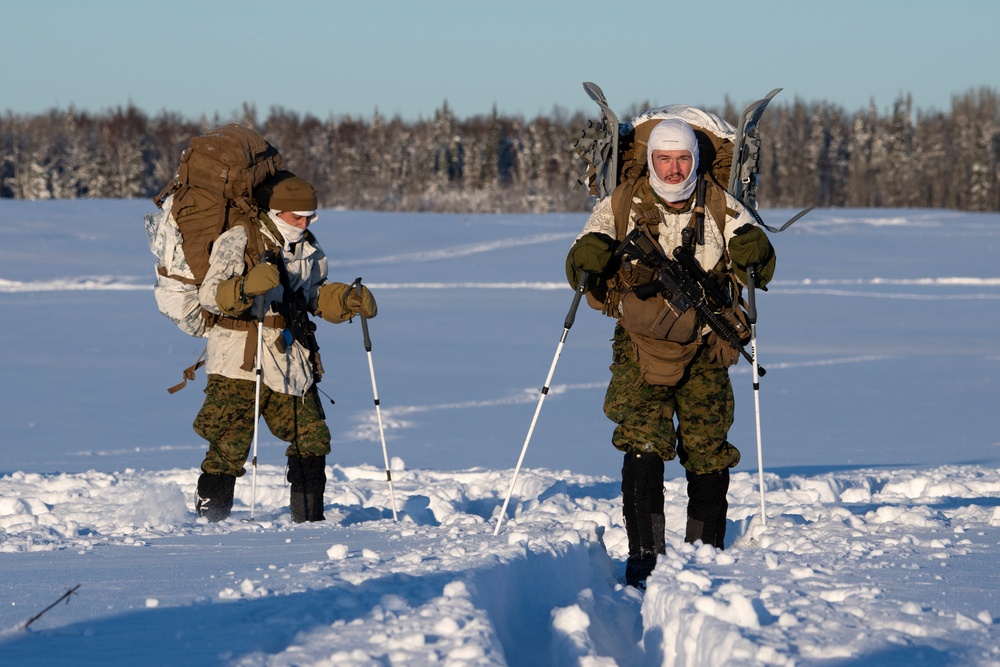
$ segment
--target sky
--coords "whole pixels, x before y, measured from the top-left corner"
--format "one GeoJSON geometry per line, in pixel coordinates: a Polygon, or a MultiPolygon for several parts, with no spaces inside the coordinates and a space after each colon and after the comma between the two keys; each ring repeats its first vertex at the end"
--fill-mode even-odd
{"type": "Polygon", "coordinates": [[[178,0],[170,3],[105,0],[40,0],[4,4],[0,43],[0,113],[35,114],[68,107],[95,113],[131,104],[153,116],[165,110],[190,118],[237,115],[246,101],[263,117],[274,107],[320,118],[398,116],[408,121],[432,117],[445,101],[460,119],[497,111],[529,118],[555,110],[594,112],[580,85],[586,80],[600,84],[616,111],[645,103],[720,107],[728,100],[741,107],[775,88],[784,89],[778,101],[828,101],[854,112],[873,104],[885,111],[902,95],[911,94],[916,109],[948,111],[953,97],[981,87],[998,88],[1000,3],[990,0],[880,0],[842,0],[836,3],[783,0],[692,2],[553,0],[318,1],[178,0]],[[629,43],[615,40],[611,34],[635,36],[629,43]]]}

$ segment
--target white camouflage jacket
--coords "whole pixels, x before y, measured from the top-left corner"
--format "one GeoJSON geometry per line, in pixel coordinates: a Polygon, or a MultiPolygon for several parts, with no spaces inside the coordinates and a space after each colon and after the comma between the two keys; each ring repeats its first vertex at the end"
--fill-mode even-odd
{"type": "MultiPolygon", "coordinates": [[[[313,384],[313,375],[307,351],[297,340],[282,353],[276,344],[283,330],[265,326],[263,333],[262,382],[274,391],[295,396],[304,396],[313,384]]],[[[244,255],[247,242],[247,233],[241,225],[224,232],[214,243],[210,259],[210,266],[199,292],[201,306],[213,314],[222,315],[215,300],[219,283],[245,273],[244,255]]],[[[308,234],[302,240],[281,251],[291,289],[303,288],[310,313],[316,309],[319,289],[327,282],[327,257],[318,244],[307,239],[312,236],[308,234]]],[[[255,381],[254,371],[242,370],[247,332],[214,326],[208,334],[206,372],[236,379],[255,381]]],[[[255,298],[250,311],[257,318],[262,307],[267,307],[266,315],[276,314],[271,302],[281,302],[284,288],[280,285],[265,294],[255,298]]],[[[261,231],[271,243],[279,247],[284,244],[264,227],[261,231]]],[[[256,336],[256,327],[251,329],[251,335],[256,336]]]]}
{"type": "MultiPolygon", "coordinates": [[[[736,229],[750,221],[750,216],[746,214],[745,208],[734,198],[727,193],[726,198],[728,208],[736,213],[732,216],[728,216],[723,225],[718,225],[712,216],[710,210],[706,207],[704,230],[705,241],[704,245],[696,245],[695,255],[702,267],[708,270],[713,269],[722,257],[736,229]]],[[[659,243],[667,257],[672,257],[672,251],[681,244],[681,232],[690,222],[692,214],[690,206],[682,210],[670,208],[656,200],[657,208],[660,212],[659,243]]],[[[580,236],[592,232],[601,233],[616,239],[616,227],[611,197],[607,197],[597,203],[585,225],[580,236]]],[[[634,230],[634,207],[625,234],[634,230]]]]}
{"type": "MultiPolygon", "coordinates": [[[[718,225],[707,206],[705,211],[704,232],[704,245],[695,245],[695,255],[699,263],[708,272],[717,266],[736,230],[751,220],[743,205],[726,192],[727,208],[735,213],[728,216],[723,225],[718,225]]],[[[672,257],[672,251],[682,244],[681,232],[691,221],[692,211],[690,206],[680,209],[669,208],[659,201],[655,201],[660,216],[658,241],[666,256],[672,257]]],[[[593,232],[602,233],[614,239],[617,235],[612,200],[610,196],[598,202],[585,224],[580,236],[593,232]]],[[[625,234],[632,231],[635,226],[635,207],[633,206],[625,234]]],[[[711,330],[706,325],[703,334],[711,330]]]]}

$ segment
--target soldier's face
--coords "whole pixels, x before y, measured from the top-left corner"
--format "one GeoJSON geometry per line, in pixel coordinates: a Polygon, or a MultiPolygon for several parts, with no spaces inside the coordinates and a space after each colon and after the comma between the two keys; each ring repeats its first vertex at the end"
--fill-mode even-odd
{"type": "Polygon", "coordinates": [[[290,211],[285,211],[277,213],[279,218],[286,223],[292,226],[303,230],[307,228],[313,218],[312,216],[302,216],[290,211]]]}
{"type": "Polygon", "coordinates": [[[690,151],[684,150],[653,150],[652,155],[652,164],[655,174],[662,182],[674,185],[682,183],[688,178],[693,167],[693,157],[690,151]]]}

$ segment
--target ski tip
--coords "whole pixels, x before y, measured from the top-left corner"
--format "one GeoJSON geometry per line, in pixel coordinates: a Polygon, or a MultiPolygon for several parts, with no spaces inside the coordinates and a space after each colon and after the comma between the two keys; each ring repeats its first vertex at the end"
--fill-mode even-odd
{"type": "Polygon", "coordinates": [[[596,101],[605,98],[605,96],[601,88],[596,83],[584,81],[582,85],[587,95],[596,101]]]}

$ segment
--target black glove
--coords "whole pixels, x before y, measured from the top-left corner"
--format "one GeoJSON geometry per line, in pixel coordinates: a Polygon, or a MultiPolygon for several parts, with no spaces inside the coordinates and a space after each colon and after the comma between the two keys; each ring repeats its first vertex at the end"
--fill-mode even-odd
{"type": "Polygon", "coordinates": [[[595,279],[604,272],[611,260],[616,243],[611,237],[601,233],[591,232],[580,237],[571,248],[566,258],[566,275],[571,286],[575,289],[579,286],[580,273],[585,271],[595,279]]]}
{"type": "Polygon", "coordinates": [[[774,250],[766,234],[760,227],[747,223],[737,229],[728,246],[730,258],[733,264],[733,271],[744,284],[748,284],[746,271],[748,267],[756,265],[757,287],[763,287],[773,278],[776,262],[774,250]]]}

